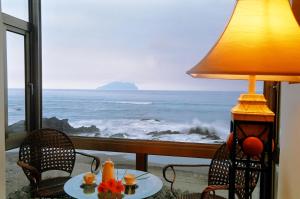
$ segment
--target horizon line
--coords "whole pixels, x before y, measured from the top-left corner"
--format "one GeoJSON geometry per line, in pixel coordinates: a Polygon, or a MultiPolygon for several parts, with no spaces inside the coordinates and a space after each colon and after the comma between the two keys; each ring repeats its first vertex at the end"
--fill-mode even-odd
{"type": "MultiPolygon", "coordinates": [[[[245,90],[191,90],[182,90],[184,89],[175,90],[161,89],[163,90],[155,89],[146,89],[128,90],[103,90],[95,88],[94,89],[92,88],[44,88],[41,90],[82,90],[105,91],[183,91],[190,92],[195,91],[193,92],[202,91],[219,92],[245,92],[245,90]]],[[[10,89],[25,89],[23,88],[7,88],[10,89]]],[[[258,89],[257,92],[264,91],[259,89],[258,89]]]]}

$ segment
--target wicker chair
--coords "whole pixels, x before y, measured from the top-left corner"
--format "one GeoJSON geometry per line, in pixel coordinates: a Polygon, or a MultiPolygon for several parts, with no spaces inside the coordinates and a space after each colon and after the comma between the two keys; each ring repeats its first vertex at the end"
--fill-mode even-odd
{"type": "Polygon", "coordinates": [[[63,189],[64,183],[71,178],[71,174],[73,170],[76,157],[76,154],[84,155],[93,159],[91,166],[91,172],[97,172],[100,164],[100,159],[93,156],[75,151],[73,144],[67,135],[57,130],[51,129],[41,129],[32,132],[26,137],[20,147],[19,156],[19,160],[17,163],[23,170],[30,182],[32,197],[48,198],[59,197],[65,197],[66,195],[63,189]],[[61,177],[57,177],[46,179],[42,179],[42,172],[53,170],[65,171],[68,176],[61,177]]]}
{"type": "MultiPolygon", "coordinates": [[[[226,144],[222,144],[218,150],[217,150],[212,159],[210,165],[177,165],[179,164],[168,165],[163,168],[163,176],[167,182],[171,183],[171,191],[176,198],[185,199],[224,199],[224,198],[215,194],[216,190],[229,190],[229,169],[231,162],[229,159],[229,151],[226,144]],[[175,193],[173,184],[174,185],[176,177],[175,167],[209,167],[208,180],[208,186],[200,193],[195,193],[179,195],[176,195],[176,191],[175,193]],[[171,169],[173,174],[171,179],[168,177],[171,177],[167,175],[167,169],[171,169]]],[[[236,173],[236,194],[239,199],[244,199],[246,198],[244,189],[245,185],[245,172],[239,169],[236,173]]],[[[259,176],[259,172],[255,171],[250,173],[250,192],[252,193],[257,183],[259,176]]],[[[251,163],[251,168],[260,168],[260,163],[251,163]]],[[[245,157],[245,156],[240,148],[237,153],[238,157],[245,157]]],[[[243,166],[239,164],[238,166],[243,166]]]]}

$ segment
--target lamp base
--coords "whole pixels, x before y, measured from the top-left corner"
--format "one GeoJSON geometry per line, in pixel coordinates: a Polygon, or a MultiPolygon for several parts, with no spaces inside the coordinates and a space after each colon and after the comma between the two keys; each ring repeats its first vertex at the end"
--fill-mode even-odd
{"type": "Polygon", "coordinates": [[[231,111],[233,120],[252,121],[256,121],[273,122],[275,114],[270,110],[266,103],[266,100],[263,94],[241,94],[239,98],[238,103],[235,107],[233,107],[231,111]]]}

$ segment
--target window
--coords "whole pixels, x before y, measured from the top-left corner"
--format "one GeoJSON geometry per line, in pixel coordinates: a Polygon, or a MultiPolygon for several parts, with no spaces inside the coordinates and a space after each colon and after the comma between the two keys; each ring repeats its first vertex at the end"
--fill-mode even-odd
{"type": "Polygon", "coordinates": [[[25,31],[8,25],[6,27],[6,68],[6,102],[7,106],[6,113],[6,148],[9,149],[17,147],[26,134],[28,127],[29,105],[27,99],[27,91],[28,69],[29,66],[27,61],[28,51],[28,41],[27,43],[28,36],[25,31]]]}
{"type": "Polygon", "coordinates": [[[40,11],[39,9],[40,5],[40,1],[5,1],[1,1],[3,7],[2,17],[2,21],[5,32],[5,41],[2,45],[5,53],[5,59],[6,63],[5,68],[5,78],[6,86],[5,90],[6,106],[6,149],[17,148],[28,131],[38,128],[40,120],[39,115],[40,94],[39,88],[41,88],[39,71],[41,67],[39,60],[41,60],[40,51],[40,28],[39,23],[40,19],[39,15],[40,11]],[[26,21],[29,17],[31,14],[30,21],[26,21]]]}
{"type": "Polygon", "coordinates": [[[26,112],[25,95],[25,61],[24,36],[19,34],[13,33],[7,31],[6,34],[7,58],[7,100],[8,108],[7,106],[8,118],[8,127],[7,129],[8,135],[15,133],[26,132],[26,117],[25,110],[26,112]]]}
{"type": "MultiPolygon", "coordinates": [[[[219,143],[224,141],[229,130],[230,110],[235,103],[241,91],[247,89],[246,82],[205,80],[194,80],[183,73],[201,59],[220,35],[230,15],[234,1],[227,1],[218,5],[210,1],[192,1],[188,4],[182,1],[134,1],[130,0],[98,1],[65,1],[51,0],[43,2],[43,85],[43,127],[56,128],[76,137],[75,142],[85,140],[77,137],[94,137],[118,139],[120,138],[131,139],[205,143],[219,143]],[[215,13],[210,13],[209,9],[213,9],[215,13]],[[204,12],[199,12],[200,7],[204,12]],[[206,28],[202,28],[205,22],[206,28]]],[[[23,132],[31,126],[37,127],[31,123],[40,120],[39,115],[31,116],[32,112],[39,112],[39,101],[35,95],[40,95],[42,90],[33,90],[40,86],[38,67],[32,59],[41,57],[34,54],[28,55],[29,29],[17,28],[6,23],[7,29],[7,126],[8,138],[15,136],[14,132],[23,132]]],[[[150,161],[155,164],[157,158],[162,164],[160,156],[152,156],[150,161]]],[[[83,142],[83,148],[96,149],[96,145],[86,147],[88,142],[83,142]]],[[[128,153],[140,153],[133,146],[128,153]]],[[[6,7],[3,12],[16,16],[6,7]]],[[[122,139],[122,149],[129,144],[122,139]]],[[[174,152],[169,154],[165,151],[163,155],[179,155],[174,152]]],[[[26,28],[33,24],[25,22],[26,28]]],[[[33,39],[30,48],[36,44],[33,39]]],[[[145,145],[154,142],[146,141],[145,145]]],[[[21,18],[28,21],[26,16],[21,18]]],[[[142,156],[147,153],[143,150],[142,156]]],[[[181,162],[186,160],[176,159],[181,162]]]]}

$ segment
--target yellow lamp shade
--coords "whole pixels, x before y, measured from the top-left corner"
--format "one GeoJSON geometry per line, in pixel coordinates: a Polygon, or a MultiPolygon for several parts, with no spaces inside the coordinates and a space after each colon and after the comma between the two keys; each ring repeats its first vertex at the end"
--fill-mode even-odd
{"type": "Polygon", "coordinates": [[[234,11],[230,21],[227,26],[224,32],[216,44],[204,58],[204,59],[190,70],[187,73],[194,77],[233,79],[248,79],[250,75],[255,75],[257,80],[286,81],[291,81],[300,82],[300,29],[292,11],[288,0],[238,0],[234,11]]]}

